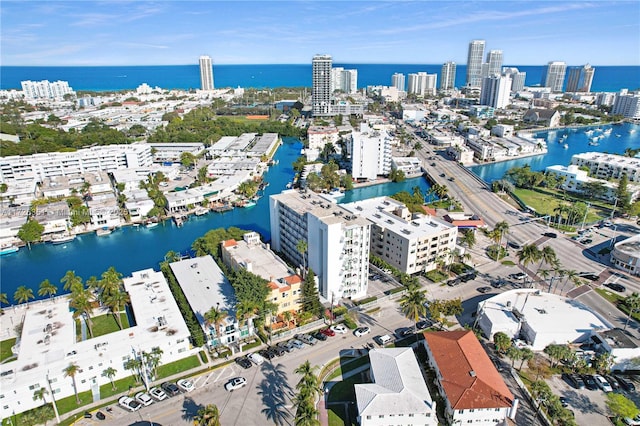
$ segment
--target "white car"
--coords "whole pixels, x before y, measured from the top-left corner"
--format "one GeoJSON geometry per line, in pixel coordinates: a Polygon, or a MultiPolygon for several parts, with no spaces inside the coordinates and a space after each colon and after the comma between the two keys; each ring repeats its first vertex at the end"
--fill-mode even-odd
{"type": "Polygon", "coordinates": [[[634,418],[624,418],[624,423],[630,426],[640,426],[640,415],[639,415],[634,418]]]}
{"type": "Polygon", "coordinates": [[[224,386],[226,390],[231,392],[231,391],[242,388],[242,387],[246,386],[247,382],[245,378],[241,377],[235,377],[237,378],[233,378],[227,382],[224,386]]]}
{"type": "Polygon", "coordinates": [[[123,396],[118,400],[118,404],[125,409],[132,412],[136,411],[141,408],[141,404],[132,398],[127,396],[123,396]]]}
{"type": "Polygon", "coordinates": [[[194,390],[195,388],[194,383],[187,379],[181,379],[177,381],[177,385],[182,391],[186,392],[190,392],[194,390]]]}
{"type": "Polygon", "coordinates": [[[260,354],[256,353],[252,353],[247,356],[249,360],[250,360],[257,365],[259,365],[263,364],[265,360],[260,354]]]}
{"type": "Polygon", "coordinates": [[[347,328],[342,324],[335,324],[330,327],[330,329],[336,333],[342,334],[346,334],[347,332],[347,328]]]}
{"type": "Polygon", "coordinates": [[[155,400],[160,401],[167,399],[168,397],[164,391],[160,388],[158,387],[154,387],[150,389],[149,393],[155,400]]]}
{"type": "Polygon", "coordinates": [[[599,388],[603,390],[605,392],[612,392],[613,390],[611,386],[608,382],[603,376],[599,375],[594,375],[594,378],[599,388]]]}
{"type": "Polygon", "coordinates": [[[135,398],[138,402],[144,406],[148,406],[150,405],[154,402],[150,395],[148,393],[144,392],[138,392],[135,396],[135,398]]]}
{"type": "Polygon", "coordinates": [[[360,327],[356,329],[354,333],[356,337],[360,337],[370,333],[370,328],[365,326],[366,327],[360,327]]]}

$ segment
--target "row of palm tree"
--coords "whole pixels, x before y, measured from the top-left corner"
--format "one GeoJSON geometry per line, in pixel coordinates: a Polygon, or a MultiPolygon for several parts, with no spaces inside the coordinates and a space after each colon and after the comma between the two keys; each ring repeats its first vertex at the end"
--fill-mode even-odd
{"type": "Polygon", "coordinates": [[[296,409],[296,412],[294,421],[296,426],[316,426],[320,424],[317,418],[318,414],[315,403],[315,399],[322,391],[316,374],[317,366],[312,366],[308,360],[293,371],[303,376],[296,386],[298,392],[293,400],[293,405],[296,409]]]}

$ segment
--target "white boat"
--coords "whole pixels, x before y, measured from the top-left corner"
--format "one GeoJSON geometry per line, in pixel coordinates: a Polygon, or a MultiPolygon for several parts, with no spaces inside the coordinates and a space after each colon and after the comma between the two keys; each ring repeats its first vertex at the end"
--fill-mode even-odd
{"type": "Polygon", "coordinates": [[[197,207],[195,210],[194,214],[197,216],[201,216],[206,214],[209,213],[210,210],[208,208],[202,207],[197,207]]]}
{"type": "Polygon", "coordinates": [[[151,229],[157,227],[159,223],[157,222],[149,222],[144,226],[147,228],[151,229]]]}
{"type": "Polygon", "coordinates": [[[55,236],[51,238],[50,242],[55,245],[62,244],[73,241],[76,237],[75,235],[65,234],[60,234],[62,235],[55,236]]]}
{"type": "Polygon", "coordinates": [[[256,202],[252,200],[250,200],[248,201],[242,205],[242,207],[247,208],[254,207],[256,204],[256,202]]]}
{"type": "Polygon", "coordinates": [[[112,230],[108,228],[104,228],[96,230],[96,235],[99,236],[104,236],[108,235],[112,233],[112,230]]]}
{"type": "Polygon", "coordinates": [[[564,149],[568,149],[569,147],[569,145],[565,143],[563,146],[564,149]]]}
{"type": "Polygon", "coordinates": [[[0,248],[0,256],[2,256],[17,252],[19,249],[19,248],[13,245],[8,245],[0,248]]]}

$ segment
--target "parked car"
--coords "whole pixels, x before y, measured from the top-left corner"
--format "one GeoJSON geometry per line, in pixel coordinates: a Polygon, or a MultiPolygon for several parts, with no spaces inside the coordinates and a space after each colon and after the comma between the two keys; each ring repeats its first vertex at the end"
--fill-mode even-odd
{"type": "Polygon", "coordinates": [[[583,380],[579,375],[575,374],[562,373],[562,378],[574,388],[577,389],[585,389],[585,384],[583,380]]]}
{"type": "Polygon", "coordinates": [[[624,285],[616,283],[606,283],[605,286],[606,287],[618,292],[622,292],[621,293],[626,291],[626,287],[624,285]]]}
{"type": "Polygon", "coordinates": [[[376,339],[378,343],[382,346],[386,345],[387,344],[393,340],[391,336],[387,334],[381,336],[378,336],[376,339]]]}
{"type": "Polygon", "coordinates": [[[519,244],[513,241],[509,241],[508,244],[508,246],[514,249],[518,250],[522,247],[519,244]]]}
{"type": "Polygon", "coordinates": [[[546,232],[541,235],[548,237],[549,238],[557,238],[557,234],[552,232],[546,232]]]}
{"type": "Polygon", "coordinates": [[[282,356],[288,352],[285,348],[284,348],[280,346],[276,345],[269,348],[278,356],[282,356]]]}
{"type": "Polygon", "coordinates": [[[626,425],[633,426],[640,426],[640,415],[637,415],[637,416],[633,418],[625,417],[623,420],[626,425]]]}
{"type": "Polygon", "coordinates": [[[184,392],[190,392],[194,390],[195,388],[193,382],[187,379],[181,379],[177,381],[177,386],[184,392]]]}
{"type": "Polygon", "coordinates": [[[477,290],[479,292],[485,294],[483,293],[487,293],[491,291],[491,287],[485,286],[481,287],[478,287],[477,290]]]}
{"type": "Polygon", "coordinates": [[[301,341],[297,339],[292,339],[290,342],[294,347],[298,349],[302,349],[304,347],[304,343],[301,341]]]}
{"type": "Polygon", "coordinates": [[[614,376],[618,382],[621,388],[626,391],[631,392],[635,391],[635,386],[630,380],[625,377],[618,375],[614,375],[614,376]]]}
{"type": "Polygon", "coordinates": [[[172,397],[177,395],[180,394],[180,388],[174,383],[170,382],[166,382],[161,385],[161,387],[169,397],[172,397]]]}
{"type": "Polygon", "coordinates": [[[280,342],[276,344],[276,348],[277,347],[281,348],[287,352],[292,352],[295,348],[295,346],[289,341],[285,342],[280,342]]]}
{"type": "Polygon", "coordinates": [[[431,321],[427,320],[423,320],[416,323],[416,326],[418,330],[424,329],[429,327],[432,325],[431,321]]]}
{"type": "Polygon", "coordinates": [[[599,279],[599,275],[593,273],[589,273],[585,272],[586,273],[580,273],[578,276],[578,277],[587,279],[591,281],[595,281],[599,279]]]}
{"type": "Polygon", "coordinates": [[[329,337],[332,337],[336,335],[335,331],[330,328],[323,328],[325,329],[321,329],[320,332],[321,333],[329,337]]]}
{"type": "Polygon", "coordinates": [[[83,417],[87,419],[91,419],[93,416],[89,411],[85,411],[84,415],[83,417]]]}
{"type": "Polygon", "coordinates": [[[607,381],[605,378],[600,375],[596,374],[595,376],[594,374],[594,379],[599,388],[603,390],[605,392],[612,392],[613,390],[611,386],[607,381]]]}
{"type": "Polygon", "coordinates": [[[135,398],[138,402],[144,406],[148,406],[150,405],[154,402],[153,400],[149,394],[145,392],[139,392],[135,394],[135,398]]]}
{"type": "Polygon", "coordinates": [[[127,396],[123,396],[119,398],[118,403],[120,406],[129,411],[132,412],[139,410],[141,408],[141,404],[133,399],[133,398],[127,396]]]}
{"type": "Polygon", "coordinates": [[[100,411],[96,412],[96,418],[100,420],[105,420],[106,418],[105,414],[100,411]]]}
{"type": "Polygon", "coordinates": [[[246,386],[247,382],[245,378],[241,377],[237,377],[230,379],[224,386],[226,391],[233,392],[231,391],[236,390],[246,386]]]}
{"type": "Polygon", "coordinates": [[[562,407],[568,407],[569,403],[568,398],[564,397],[565,396],[560,396],[559,398],[560,404],[561,402],[562,407]]]}
{"type": "Polygon", "coordinates": [[[316,344],[317,342],[317,340],[312,336],[308,334],[303,334],[299,335],[296,335],[293,337],[307,344],[312,346],[316,344]]]}
{"type": "Polygon", "coordinates": [[[610,385],[614,391],[620,388],[620,386],[618,382],[613,376],[609,375],[604,375],[603,377],[605,378],[610,385]]]}
{"type": "Polygon", "coordinates": [[[160,388],[158,387],[154,387],[149,390],[149,392],[150,396],[154,398],[156,401],[160,401],[164,400],[168,398],[167,394],[160,388]]]}
{"type": "Polygon", "coordinates": [[[265,359],[270,360],[276,357],[275,351],[274,353],[273,351],[266,349],[262,349],[257,353],[265,359]]]}
{"type": "Polygon", "coordinates": [[[355,330],[354,333],[356,337],[361,337],[371,332],[370,328],[365,326],[366,327],[360,327],[355,330]]]}
{"type": "Polygon", "coordinates": [[[320,341],[325,341],[328,339],[327,335],[324,334],[319,331],[314,333],[311,336],[320,341]]]}
{"type": "Polygon", "coordinates": [[[343,324],[335,324],[331,326],[330,329],[336,333],[343,334],[347,333],[347,327],[343,324]]]}
{"type": "Polygon", "coordinates": [[[243,356],[236,359],[235,362],[242,367],[242,368],[247,369],[251,368],[252,364],[250,360],[246,357],[243,356]]]}
{"type": "Polygon", "coordinates": [[[592,390],[596,390],[598,389],[598,385],[593,375],[588,374],[584,374],[583,377],[584,382],[587,389],[592,390]]]}
{"type": "Polygon", "coordinates": [[[509,278],[517,280],[521,280],[527,278],[527,274],[523,272],[518,272],[520,273],[514,273],[509,275],[509,278]]]}
{"type": "Polygon", "coordinates": [[[257,365],[259,365],[263,364],[265,360],[260,354],[256,353],[252,353],[247,356],[249,360],[257,365]]]}
{"type": "Polygon", "coordinates": [[[407,337],[413,335],[415,331],[413,327],[406,327],[408,328],[401,329],[398,333],[399,336],[402,337],[407,337]]]}

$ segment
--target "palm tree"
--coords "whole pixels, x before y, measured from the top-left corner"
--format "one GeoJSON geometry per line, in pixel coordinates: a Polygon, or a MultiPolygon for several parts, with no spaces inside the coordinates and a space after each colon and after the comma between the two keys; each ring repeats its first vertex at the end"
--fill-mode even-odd
{"type": "Polygon", "coordinates": [[[103,369],[102,375],[103,377],[107,377],[110,381],[112,385],[112,390],[116,390],[113,380],[117,372],[116,368],[109,367],[104,370],[103,369]]]}
{"type": "Polygon", "coordinates": [[[287,324],[287,328],[288,328],[290,324],[293,317],[293,315],[291,311],[284,311],[282,315],[283,319],[287,324]]]}
{"type": "Polygon", "coordinates": [[[465,244],[470,250],[475,245],[476,241],[475,235],[475,231],[473,230],[467,230],[462,233],[461,243],[465,244]]]}
{"type": "Polygon", "coordinates": [[[33,290],[23,285],[23,286],[18,287],[15,292],[13,297],[15,302],[19,304],[27,302],[31,299],[35,299],[34,298],[33,290]]]}
{"type": "Polygon", "coordinates": [[[257,302],[249,300],[242,300],[236,304],[236,318],[239,322],[239,326],[244,326],[251,317],[255,316],[260,307],[258,306],[257,302]]]}
{"type": "Polygon", "coordinates": [[[307,360],[297,368],[294,372],[303,376],[296,386],[298,392],[293,401],[296,408],[295,425],[318,425],[317,415],[318,413],[315,407],[314,401],[316,396],[322,391],[318,381],[318,378],[315,373],[317,366],[311,366],[310,362],[307,360]]]}
{"type": "Polygon", "coordinates": [[[505,221],[502,221],[495,224],[494,230],[498,232],[500,236],[499,245],[502,245],[502,241],[504,233],[508,232],[509,228],[509,224],[505,221]]]}
{"type": "Polygon", "coordinates": [[[45,280],[41,282],[39,287],[38,294],[40,296],[46,296],[48,295],[51,299],[57,292],[57,287],[51,283],[48,279],[45,279],[45,280]]]}
{"type": "Polygon", "coordinates": [[[0,304],[4,304],[8,305],[9,303],[7,295],[7,293],[0,293],[0,304]]]}
{"type": "Polygon", "coordinates": [[[523,246],[521,250],[517,252],[517,257],[520,263],[526,268],[529,264],[539,260],[541,255],[537,247],[533,244],[528,244],[523,246]]]}
{"type": "Polygon", "coordinates": [[[75,288],[82,287],[82,279],[76,275],[74,271],[69,270],[65,274],[63,278],[61,279],[61,283],[64,283],[63,289],[67,291],[74,291],[75,288]]]}
{"type": "Polygon", "coordinates": [[[72,363],[63,370],[64,374],[64,377],[71,377],[73,383],[73,387],[76,399],[77,404],[80,405],[80,401],[77,389],[75,377],[76,375],[79,371],[79,367],[76,363],[72,363]]]}
{"type": "Polygon", "coordinates": [[[94,294],[88,289],[81,288],[74,291],[69,295],[70,302],[68,306],[74,308],[73,318],[77,318],[81,316],[85,317],[89,330],[90,335],[93,337],[92,329],[93,323],[91,319],[93,312],[93,308],[94,294]]]}
{"type": "Polygon", "coordinates": [[[121,330],[123,329],[123,326],[121,318],[121,312],[130,301],[129,295],[126,291],[118,289],[115,293],[109,295],[107,299],[102,302],[109,307],[112,314],[115,318],[121,330]]]}
{"type": "Polygon", "coordinates": [[[318,368],[317,366],[311,366],[310,362],[307,359],[304,363],[294,370],[294,373],[302,375],[301,379],[295,387],[299,390],[304,388],[310,391],[310,395],[313,396],[317,395],[321,390],[318,382],[318,378],[315,373],[318,368]]]}
{"type": "Polygon", "coordinates": [[[526,348],[521,349],[520,353],[521,359],[521,363],[519,369],[520,370],[521,370],[525,362],[527,362],[535,357],[535,355],[533,351],[529,348],[524,347],[526,348]]]}
{"type": "Polygon", "coordinates": [[[296,250],[301,254],[303,265],[303,274],[305,274],[306,268],[306,253],[308,250],[308,244],[306,240],[301,239],[297,242],[296,246],[296,250]]]}
{"type": "Polygon", "coordinates": [[[122,285],[122,274],[117,271],[112,265],[108,270],[102,273],[101,278],[98,283],[98,287],[100,288],[101,292],[101,299],[103,302],[118,292],[119,292],[122,285]]]}
{"type": "Polygon", "coordinates": [[[640,309],[640,294],[635,292],[629,296],[624,299],[624,304],[629,310],[627,319],[624,326],[623,330],[626,330],[629,322],[633,314],[640,309]]]}
{"type": "Polygon", "coordinates": [[[148,362],[149,362],[149,366],[151,369],[154,375],[154,377],[157,376],[157,368],[160,364],[161,362],[160,361],[162,357],[163,351],[161,348],[156,346],[152,348],[148,362]]]}
{"type": "Polygon", "coordinates": [[[142,362],[138,357],[131,359],[127,360],[124,364],[124,368],[131,371],[134,376],[136,383],[139,383],[140,376],[141,372],[142,362]]]}
{"type": "Polygon", "coordinates": [[[539,250],[540,256],[540,262],[536,271],[536,274],[541,267],[543,263],[545,263],[549,265],[553,265],[557,260],[557,256],[552,246],[545,246],[540,252],[539,250]]]}
{"type": "Polygon", "coordinates": [[[194,417],[194,425],[199,426],[220,426],[220,414],[217,406],[213,404],[209,404],[204,407],[200,408],[197,413],[194,417]]]}
{"type": "MultiPolygon", "coordinates": [[[[220,309],[216,306],[217,307],[213,307],[204,314],[204,318],[209,325],[214,325],[215,333],[218,338],[221,336],[220,330],[220,326],[225,319],[228,315],[228,312],[220,309]]],[[[240,302],[238,305],[242,304],[243,305],[246,303],[240,302]]]]}
{"type": "MultiPolygon", "coordinates": [[[[400,307],[403,314],[409,319],[414,321],[414,327],[418,328],[416,325],[420,317],[426,315],[426,308],[425,304],[426,300],[425,292],[417,289],[405,294],[400,300],[400,307]]],[[[417,333],[416,335],[416,341],[417,339],[417,333]]]]}
{"type": "Polygon", "coordinates": [[[35,401],[42,400],[47,405],[46,396],[49,393],[47,389],[43,387],[40,388],[35,390],[33,394],[33,400],[35,401]]]}

